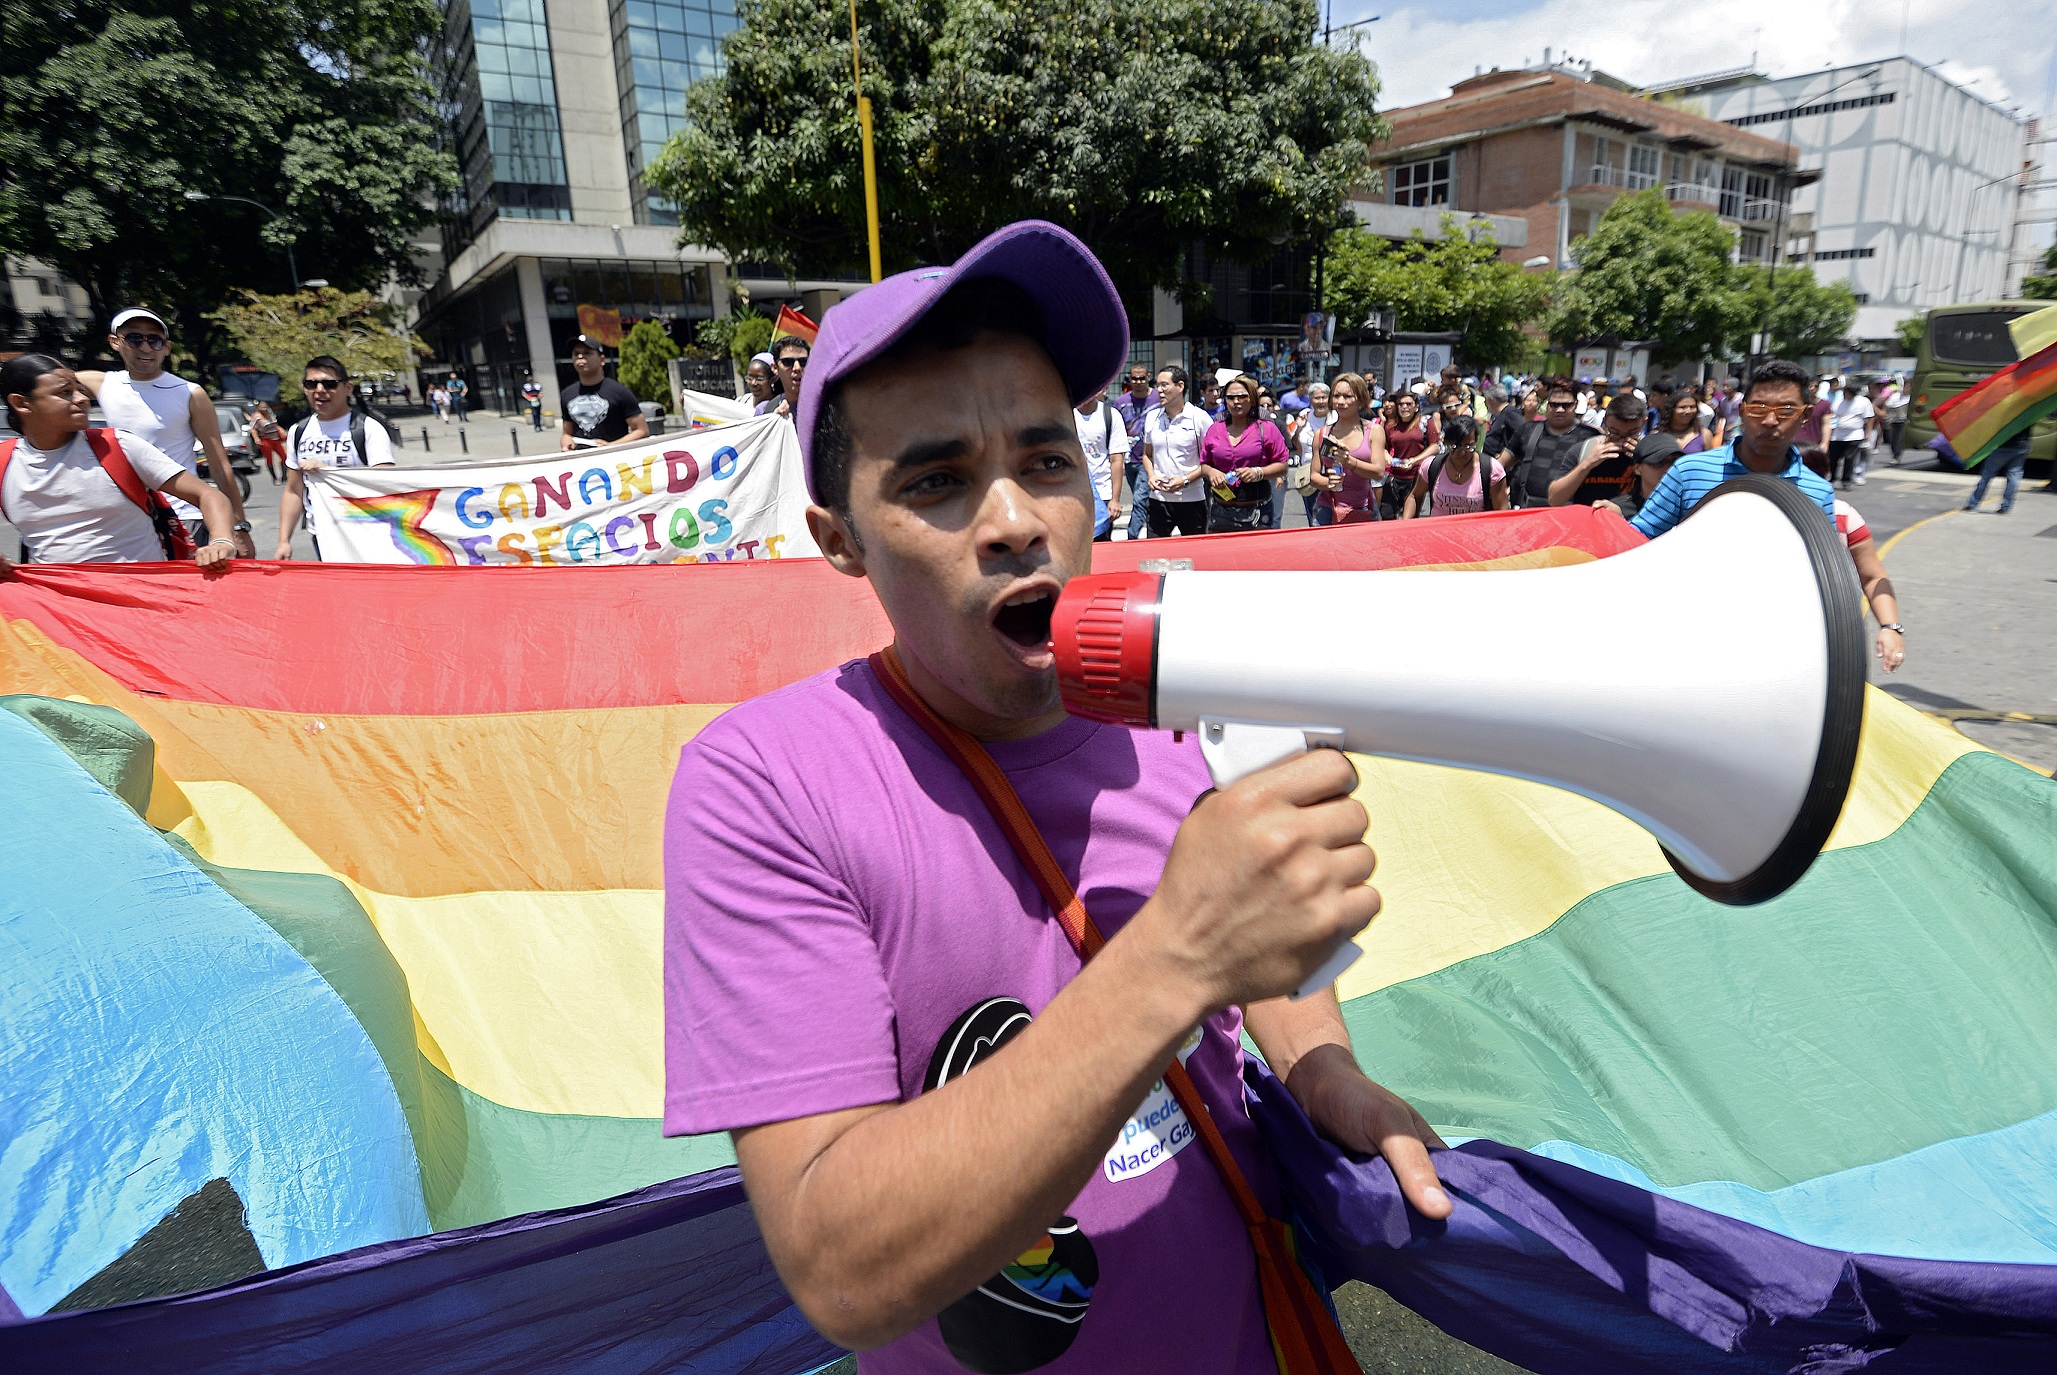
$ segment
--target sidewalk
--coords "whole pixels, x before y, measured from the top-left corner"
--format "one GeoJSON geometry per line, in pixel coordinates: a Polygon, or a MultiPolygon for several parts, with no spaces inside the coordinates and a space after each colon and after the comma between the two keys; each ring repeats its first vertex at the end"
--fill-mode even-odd
{"type": "MultiPolygon", "coordinates": [[[[1917,708],[1956,721],[1966,735],[2047,772],[2057,769],[2057,496],[2040,481],[2024,485],[2010,516],[1997,517],[1997,490],[1978,513],[1948,512],[1908,528],[1883,551],[1907,628],[1908,660],[1891,678],[1874,671],[1873,681],[1917,708]],[[2008,713],[2041,720],[2007,720],[2008,713]]],[[[1969,480],[1939,473],[1963,485],[1968,500],[1969,480]]]]}

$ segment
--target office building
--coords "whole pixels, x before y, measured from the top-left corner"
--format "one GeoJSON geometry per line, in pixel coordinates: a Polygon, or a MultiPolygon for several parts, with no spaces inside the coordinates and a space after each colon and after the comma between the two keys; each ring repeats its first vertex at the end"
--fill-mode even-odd
{"type": "Polygon", "coordinates": [[[1811,179],[1792,147],[1761,130],[1737,128],[1676,105],[1646,99],[1628,83],[1569,60],[1551,61],[1547,52],[1543,66],[1487,71],[1455,84],[1447,98],[1387,112],[1392,134],[1373,154],[1381,175],[1380,210],[1508,217],[1526,222],[1525,242],[1501,238],[1502,256],[1513,262],[1542,256],[1565,268],[1574,265],[1577,243],[1621,195],[1660,187],[1676,209],[1711,211],[1737,231],[1738,254],[1747,261],[1771,261],[1779,254],[1777,228],[1794,189],[1811,179]]]}
{"type": "Polygon", "coordinates": [[[685,345],[699,322],[725,312],[736,285],[773,313],[782,299],[818,312],[840,296],[843,282],[788,282],[767,267],[730,264],[714,249],[678,243],[677,214],[647,184],[646,171],[669,136],[683,124],[686,87],[721,70],[721,39],[738,25],[731,0],[444,0],[444,29],[433,57],[449,147],[457,160],[462,184],[447,204],[436,279],[410,306],[410,324],[434,352],[419,374],[424,383],[457,371],[467,377],[475,406],[513,411],[524,378],[532,372],[543,386],[545,409],[558,409],[557,387],[573,380],[568,351],[584,306],[617,314],[624,330],[638,320],[657,320],[685,345]]]}
{"type": "Polygon", "coordinates": [[[2019,283],[2019,210],[2035,179],[2027,174],[2028,122],[1944,77],[1934,67],[1899,56],[1778,79],[1745,69],[1674,83],[1652,93],[1657,99],[1735,130],[1775,138],[1798,148],[1801,166],[1816,178],[1794,197],[1785,252],[1790,260],[1811,265],[1820,281],[1847,281],[1861,304],[1852,335],[1862,342],[1891,342],[1897,321],[1935,305],[2002,297],[2019,283]]]}

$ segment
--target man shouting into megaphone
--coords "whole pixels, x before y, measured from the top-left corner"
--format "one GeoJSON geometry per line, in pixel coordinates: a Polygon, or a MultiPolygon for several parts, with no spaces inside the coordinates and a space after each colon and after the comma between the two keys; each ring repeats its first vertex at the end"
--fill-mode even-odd
{"type": "Polygon", "coordinates": [[[729,1131],[769,1251],[795,1300],[824,1336],[867,1354],[866,1371],[1279,1371],[1347,1368],[1348,1353],[1277,1230],[1278,1190],[1241,1097],[1244,1029],[1321,1130],[1346,1147],[1385,1156],[1411,1205],[1433,1219],[1451,1212],[1427,1153],[1442,1144],[1418,1114],[1358,1070],[1333,991],[1293,1003],[1284,998],[1379,911],[1351,763],[1319,749],[1212,794],[1196,742],[1069,718],[1061,705],[1048,632],[1057,593],[1089,565],[1095,505],[1072,414],[1123,366],[1127,317],[1104,271],[1082,244],[1053,225],[1026,222],[993,234],[953,266],[893,276],[827,312],[795,414],[811,492],[810,531],[835,569],[870,580],[894,630],[890,649],[734,708],[685,747],[666,824],[667,1132],[729,1131]]]}

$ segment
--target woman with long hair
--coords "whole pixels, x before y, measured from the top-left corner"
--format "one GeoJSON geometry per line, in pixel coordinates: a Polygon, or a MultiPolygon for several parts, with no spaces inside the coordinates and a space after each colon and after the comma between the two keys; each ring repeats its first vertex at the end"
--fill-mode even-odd
{"type": "Polygon", "coordinates": [[[1260,529],[1270,509],[1273,481],[1287,472],[1287,443],[1275,424],[1260,415],[1261,389],[1255,379],[1244,373],[1231,378],[1223,389],[1224,417],[1210,425],[1201,442],[1201,474],[1208,481],[1208,532],[1260,529]]]}
{"type": "MultiPolygon", "coordinates": [[[[0,441],[0,516],[20,529],[29,559],[41,563],[162,562],[172,557],[173,547],[191,547],[162,493],[175,494],[199,508],[209,529],[226,531],[235,523],[228,500],[212,482],[205,482],[151,444],[125,431],[89,428],[90,395],[70,368],[48,355],[30,353],[0,364],[0,393],[18,440],[0,441]]],[[[195,558],[204,567],[236,557],[235,543],[224,535],[199,548],[195,558]]],[[[0,557],[0,574],[11,566],[0,557]]]]}
{"type": "Polygon", "coordinates": [[[1372,427],[1371,442],[1386,471],[1387,481],[1383,495],[1385,518],[1399,518],[1399,503],[1413,485],[1422,465],[1433,460],[1441,448],[1441,427],[1437,417],[1422,414],[1419,400],[1411,393],[1403,392],[1391,397],[1377,425],[1372,427]]]}
{"type": "Polygon", "coordinates": [[[1332,382],[1329,395],[1334,417],[1316,448],[1310,479],[1320,491],[1318,502],[1327,515],[1316,523],[1323,525],[1357,523],[1379,519],[1379,495],[1386,479],[1386,459],[1372,441],[1378,427],[1366,423],[1363,415],[1371,392],[1365,379],[1357,373],[1342,373],[1332,382]]]}
{"type": "Polygon", "coordinates": [[[1716,447],[1709,432],[1702,426],[1700,399],[1693,386],[1682,386],[1671,396],[1661,430],[1679,441],[1681,455],[1707,451],[1716,447]]]}

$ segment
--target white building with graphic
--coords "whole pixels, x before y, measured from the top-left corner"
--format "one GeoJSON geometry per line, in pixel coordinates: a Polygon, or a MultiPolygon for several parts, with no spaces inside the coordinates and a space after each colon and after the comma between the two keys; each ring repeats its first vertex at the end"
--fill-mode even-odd
{"type": "Polygon", "coordinates": [[[1722,73],[1656,88],[1651,94],[1685,109],[1796,146],[1803,169],[1820,171],[1820,180],[1795,192],[1786,231],[1788,259],[1811,264],[1822,282],[1846,281],[1861,303],[1852,334],[1860,340],[1890,340],[1897,321],[1932,306],[2002,297],[2020,273],[2010,271],[2022,195],[2036,178],[2027,162],[2029,121],[1948,80],[1934,68],[1904,56],[1776,79],[1751,71],[1722,73]]]}

